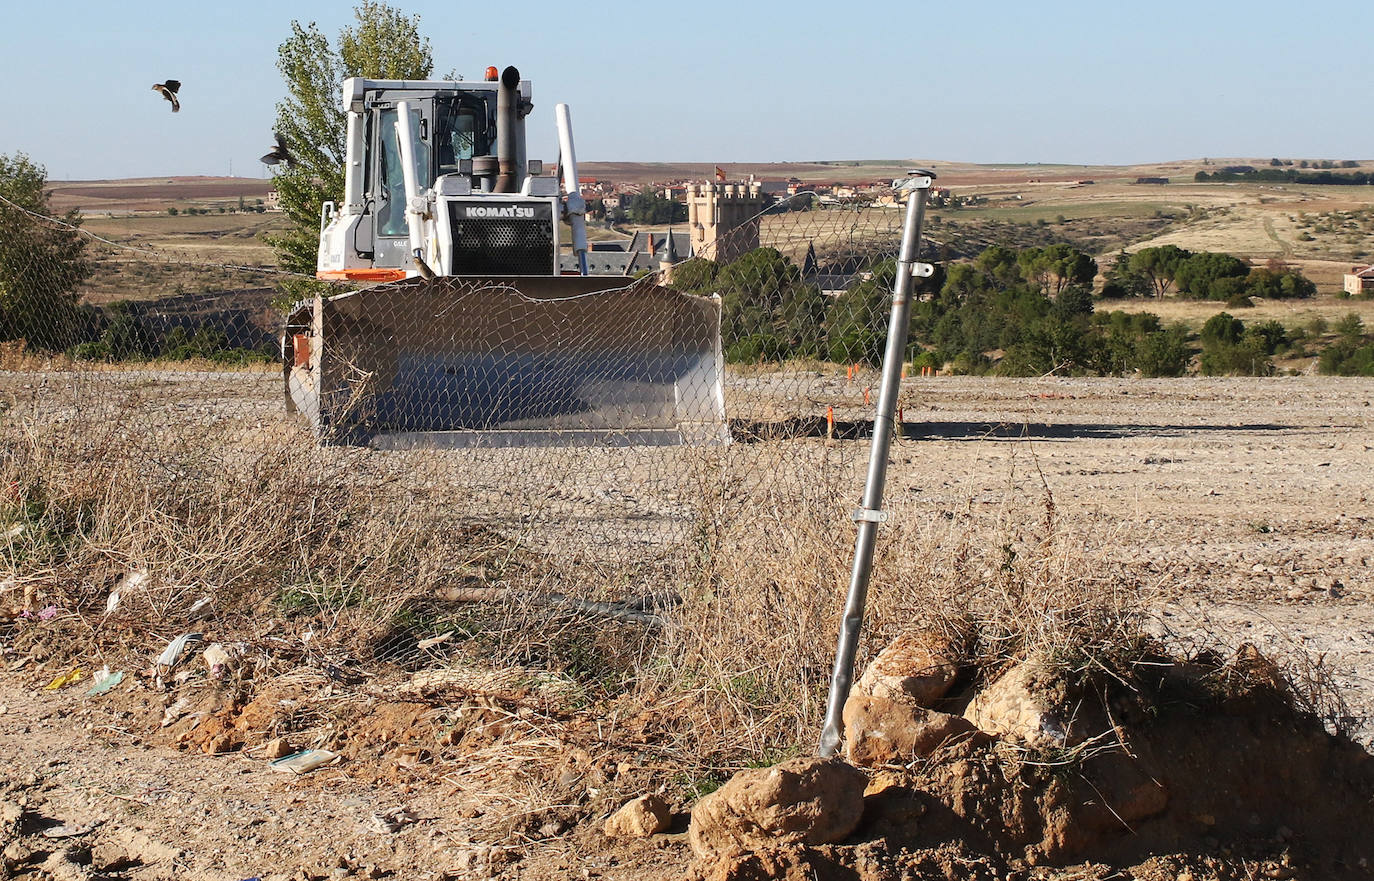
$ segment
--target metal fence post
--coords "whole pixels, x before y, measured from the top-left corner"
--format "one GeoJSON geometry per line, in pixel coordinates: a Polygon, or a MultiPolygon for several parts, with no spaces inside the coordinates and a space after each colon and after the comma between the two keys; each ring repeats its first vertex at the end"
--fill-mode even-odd
{"type": "Polygon", "coordinates": [[[935,173],[918,169],[900,184],[910,191],[894,287],[881,384],[877,404],[867,479],[861,506],[853,514],[857,529],[853,568],[837,645],[823,730],[819,746],[820,756],[829,757],[837,751],[843,732],[842,712],[851,687],[854,663],[864,616],[871,567],[878,525],[887,518],[882,506],[887,464],[894,428],[907,341],[910,306],[909,298],[914,277],[930,277],[934,267],[917,261],[920,245],[926,203],[935,173]]]}

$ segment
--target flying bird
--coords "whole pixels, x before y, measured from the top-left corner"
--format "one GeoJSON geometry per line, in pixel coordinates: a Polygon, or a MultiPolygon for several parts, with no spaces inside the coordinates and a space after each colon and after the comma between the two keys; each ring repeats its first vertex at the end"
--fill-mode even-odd
{"type": "Polygon", "coordinates": [[[274,132],[275,141],[275,145],[270,152],[260,158],[260,161],[269,166],[274,166],[281,162],[285,162],[289,165],[294,163],[294,158],[289,152],[285,142],[282,136],[279,132],[274,132]]]}
{"type": "Polygon", "coordinates": [[[180,107],[177,94],[181,85],[179,81],[173,79],[169,79],[164,83],[160,83],[152,85],[152,90],[159,92],[165,99],[171,103],[173,112],[179,112],[180,107]]]}

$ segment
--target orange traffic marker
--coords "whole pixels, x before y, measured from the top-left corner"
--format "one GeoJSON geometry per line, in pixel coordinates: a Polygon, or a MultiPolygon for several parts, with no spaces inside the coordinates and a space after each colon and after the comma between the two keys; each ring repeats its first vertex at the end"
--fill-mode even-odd
{"type": "Polygon", "coordinates": [[[826,418],[827,424],[827,437],[833,439],[834,434],[835,422],[834,411],[833,406],[828,406],[826,418]]]}
{"type": "Polygon", "coordinates": [[[863,398],[865,406],[868,406],[870,402],[870,389],[866,387],[863,391],[863,398]]]}

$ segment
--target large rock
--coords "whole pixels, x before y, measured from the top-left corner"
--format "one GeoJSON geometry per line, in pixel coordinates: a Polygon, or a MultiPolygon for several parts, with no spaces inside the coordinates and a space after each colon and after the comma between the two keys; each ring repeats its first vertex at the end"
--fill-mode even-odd
{"type": "Polygon", "coordinates": [[[670,826],[671,814],[668,804],[657,794],[646,794],[628,802],[606,820],[603,829],[604,834],[611,838],[646,838],[665,830],[670,826]]]}
{"type": "Polygon", "coordinates": [[[959,672],[961,655],[954,643],[942,634],[926,631],[912,631],[899,636],[875,657],[856,684],[855,694],[886,698],[909,698],[922,707],[931,707],[948,693],[959,672]]]}
{"type": "Polygon", "coordinates": [[[770,768],[742,770],[718,790],[700,800],[692,810],[688,836],[694,852],[703,860],[769,848],[801,844],[813,845],[840,842],[852,832],[862,818],[866,778],[861,771],[838,759],[796,758],[770,768]]]}
{"type": "Polygon", "coordinates": [[[989,734],[1019,741],[1036,748],[1054,748],[1074,745],[1082,739],[1071,727],[1070,716],[1059,705],[1062,701],[1056,696],[1053,681],[1041,664],[1034,660],[1027,660],[1014,667],[980,691],[969,704],[964,715],[977,728],[989,734]]]}
{"type": "Polygon", "coordinates": [[[963,717],[923,708],[910,699],[855,695],[846,702],[843,713],[847,758],[856,765],[871,766],[896,762],[903,763],[929,755],[943,744],[977,731],[975,725],[963,717]]]}

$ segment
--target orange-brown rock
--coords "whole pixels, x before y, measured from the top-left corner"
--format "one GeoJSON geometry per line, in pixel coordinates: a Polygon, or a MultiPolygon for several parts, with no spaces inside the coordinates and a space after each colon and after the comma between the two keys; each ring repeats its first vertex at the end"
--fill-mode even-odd
{"type": "Polygon", "coordinates": [[[854,695],[846,703],[843,715],[847,758],[856,765],[869,766],[893,763],[903,763],[928,755],[950,740],[969,735],[977,730],[970,721],[962,717],[924,708],[907,698],[889,698],[861,695],[854,695]]]}
{"type": "Polygon", "coordinates": [[[912,631],[899,636],[874,658],[856,684],[855,694],[888,698],[907,697],[924,707],[931,707],[947,694],[959,672],[960,654],[955,644],[942,634],[925,631],[912,631]]]}
{"type": "Polygon", "coordinates": [[[850,834],[861,820],[864,804],[865,774],[839,759],[796,758],[770,768],[742,770],[718,790],[700,800],[692,810],[688,839],[698,858],[709,859],[789,845],[836,843],[850,834]]]}

